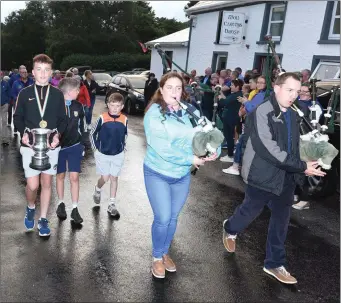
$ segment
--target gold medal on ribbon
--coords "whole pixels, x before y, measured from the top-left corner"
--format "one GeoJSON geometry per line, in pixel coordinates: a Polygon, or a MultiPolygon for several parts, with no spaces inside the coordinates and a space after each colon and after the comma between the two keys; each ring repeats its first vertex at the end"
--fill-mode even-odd
{"type": "Polygon", "coordinates": [[[47,126],[47,121],[43,120],[41,120],[39,124],[40,128],[46,128],[47,126]]]}
{"type": "MultiPolygon", "coordinates": [[[[42,119],[39,124],[39,127],[44,129],[45,128],[47,127],[47,121],[44,120],[43,117],[45,113],[46,108],[48,100],[50,88],[50,85],[48,85],[48,86],[45,99],[43,104],[43,108],[41,105],[38,93],[36,86],[34,86],[36,98],[37,103],[39,112],[40,112],[41,119],[42,119]]],[[[41,94],[43,91],[43,86],[41,89],[41,94]]]]}

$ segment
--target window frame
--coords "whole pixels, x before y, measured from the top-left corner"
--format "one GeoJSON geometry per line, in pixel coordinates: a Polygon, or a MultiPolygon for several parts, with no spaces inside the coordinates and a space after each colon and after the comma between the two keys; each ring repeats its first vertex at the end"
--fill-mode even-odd
{"type": "Polygon", "coordinates": [[[218,58],[219,54],[221,56],[226,56],[226,66],[228,66],[228,52],[217,51],[213,51],[212,53],[212,57],[211,68],[213,73],[217,72],[216,71],[218,58]]]}
{"type": "Polygon", "coordinates": [[[120,80],[119,86],[120,85],[124,85],[125,87],[129,87],[127,78],[122,76],[120,80]]]}
{"type": "MultiPolygon", "coordinates": [[[[268,53],[259,52],[255,52],[254,55],[253,68],[257,68],[260,73],[260,67],[257,66],[257,64],[261,57],[267,57],[268,55],[268,53]]],[[[281,64],[283,61],[283,53],[277,53],[278,56],[281,64]]]]}
{"type": "Polygon", "coordinates": [[[275,41],[281,41],[281,39],[283,35],[284,29],[284,25],[285,15],[286,9],[285,4],[272,4],[270,7],[270,12],[269,16],[268,25],[267,34],[269,34],[271,35],[270,31],[271,27],[271,23],[272,24],[282,23],[283,24],[281,36],[272,36],[272,40],[275,41]],[[278,8],[279,7],[283,7],[284,9],[284,15],[283,20],[279,21],[273,21],[271,20],[274,8],[278,8]]]}
{"type": "Polygon", "coordinates": [[[274,6],[284,5],[285,7],[284,13],[283,28],[282,34],[279,40],[273,40],[274,44],[279,44],[282,40],[284,32],[285,26],[285,22],[287,9],[288,1],[270,1],[265,4],[265,6],[262,24],[259,41],[255,43],[259,45],[268,43],[265,39],[265,37],[268,33],[270,21],[270,17],[271,9],[274,6]]]}
{"type": "Polygon", "coordinates": [[[115,76],[115,77],[112,81],[112,83],[116,84],[114,85],[119,85],[120,83],[120,79],[121,81],[122,76],[115,76]]]}
{"type": "MultiPolygon", "coordinates": [[[[330,25],[329,30],[328,39],[331,40],[339,40],[340,38],[340,34],[334,34],[332,33],[335,23],[335,19],[340,19],[340,15],[338,15],[338,18],[336,14],[337,6],[341,4],[340,3],[339,1],[335,1],[333,6],[333,10],[332,12],[330,25]]],[[[340,6],[339,9],[340,11],[340,6]]]]}
{"type": "Polygon", "coordinates": [[[327,1],[323,23],[321,31],[320,40],[316,43],[319,44],[340,44],[340,36],[338,37],[335,36],[333,39],[329,38],[329,32],[330,34],[332,20],[334,9],[336,10],[335,3],[337,4],[338,1],[327,1]]]}

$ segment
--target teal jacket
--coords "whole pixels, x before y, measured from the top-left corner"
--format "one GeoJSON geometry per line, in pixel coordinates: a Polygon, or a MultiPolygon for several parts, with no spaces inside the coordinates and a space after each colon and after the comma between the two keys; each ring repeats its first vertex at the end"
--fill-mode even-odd
{"type": "MultiPolygon", "coordinates": [[[[181,109],[177,115],[173,112],[166,112],[165,117],[161,114],[159,105],[153,104],[144,116],[144,126],[147,142],[147,149],[144,164],[153,170],[163,175],[175,178],[180,178],[188,174],[190,171],[194,156],[192,148],[192,142],[195,132],[199,131],[200,127],[193,128],[189,116],[186,111],[181,109]]],[[[196,115],[200,116],[199,111],[195,111],[196,115]]]]}

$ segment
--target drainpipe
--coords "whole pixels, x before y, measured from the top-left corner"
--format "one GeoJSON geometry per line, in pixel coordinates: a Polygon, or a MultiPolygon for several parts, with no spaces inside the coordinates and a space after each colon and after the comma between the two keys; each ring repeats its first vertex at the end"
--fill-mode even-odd
{"type": "Polygon", "coordinates": [[[191,36],[192,30],[193,18],[190,18],[190,27],[189,36],[187,50],[186,63],[185,67],[185,71],[188,73],[187,69],[188,67],[188,61],[190,48],[191,36]]]}

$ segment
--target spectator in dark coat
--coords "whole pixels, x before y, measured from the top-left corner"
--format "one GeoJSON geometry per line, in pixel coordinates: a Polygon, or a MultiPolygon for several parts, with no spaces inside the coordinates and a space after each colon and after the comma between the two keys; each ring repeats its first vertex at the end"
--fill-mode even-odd
{"type": "Polygon", "coordinates": [[[158,89],[158,85],[159,85],[154,73],[150,73],[148,77],[148,79],[145,84],[144,93],[145,104],[149,104],[148,103],[154,94],[157,89],[158,89]]]}

